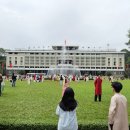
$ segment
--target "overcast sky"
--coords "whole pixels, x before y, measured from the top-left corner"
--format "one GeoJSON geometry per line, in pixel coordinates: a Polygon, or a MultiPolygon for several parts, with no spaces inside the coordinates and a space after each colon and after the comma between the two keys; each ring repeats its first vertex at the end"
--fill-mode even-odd
{"type": "Polygon", "coordinates": [[[115,48],[118,50],[128,47],[124,44],[128,41],[127,33],[130,28],[130,0],[0,0],[0,47],[8,49],[23,48],[45,48],[49,46],[56,45],[64,45],[64,41],[66,40],[68,45],[78,45],[86,47],[95,48],[107,48],[109,45],[109,48],[115,48]]]}

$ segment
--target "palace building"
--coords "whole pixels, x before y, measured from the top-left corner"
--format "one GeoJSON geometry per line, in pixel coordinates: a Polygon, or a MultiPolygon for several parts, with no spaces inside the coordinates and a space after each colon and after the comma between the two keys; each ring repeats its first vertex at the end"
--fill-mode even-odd
{"type": "Polygon", "coordinates": [[[108,50],[90,50],[90,48],[84,49],[79,49],[79,46],[71,46],[65,45],[67,46],[54,46],[53,45],[51,49],[41,49],[43,50],[25,49],[7,50],[6,53],[6,69],[8,72],[12,71],[12,70],[17,72],[18,71],[23,70],[27,73],[46,73],[46,75],[49,69],[55,68],[59,65],[62,64],[66,64],[66,66],[75,66],[80,70],[81,74],[81,75],[88,74],[96,75],[98,71],[104,74],[107,72],[114,74],[122,75],[124,73],[125,69],[125,61],[124,57],[125,53],[114,50],[106,49],[108,50]]]}

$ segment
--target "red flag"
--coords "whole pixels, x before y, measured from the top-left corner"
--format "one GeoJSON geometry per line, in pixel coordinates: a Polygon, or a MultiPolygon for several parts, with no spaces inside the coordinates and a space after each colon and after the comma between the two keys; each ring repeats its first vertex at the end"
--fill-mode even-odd
{"type": "Polygon", "coordinates": [[[10,63],[10,68],[12,68],[12,63],[10,63]]]}
{"type": "Polygon", "coordinates": [[[4,63],[2,63],[2,70],[4,67],[4,63]]]}

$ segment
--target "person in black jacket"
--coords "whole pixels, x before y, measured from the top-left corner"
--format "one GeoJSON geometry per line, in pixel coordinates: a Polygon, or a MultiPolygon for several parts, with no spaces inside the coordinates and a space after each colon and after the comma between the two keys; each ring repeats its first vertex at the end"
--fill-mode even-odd
{"type": "Polygon", "coordinates": [[[16,77],[17,77],[13,72],[12,77],[12,87],[15,87],[16,81],[16,77]]]}
{"type": "Polygon", "coordinates": [[[63,83],[63,77],[64,76],[60,75],[60,84],[62,87],[63,83]]]}

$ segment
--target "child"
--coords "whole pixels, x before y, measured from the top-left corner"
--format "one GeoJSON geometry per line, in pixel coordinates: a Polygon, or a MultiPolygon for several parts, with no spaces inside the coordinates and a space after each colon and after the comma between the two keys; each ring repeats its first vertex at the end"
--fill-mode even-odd
{"type": "Polygon", "coordinates": [[[77,102],[74,97],[74,92],[72,88],[68,87],[67,87],[62,98],[62,99],[57,107],[56,111],[56,115],[60,116],[59,117],[58,128],[58,130],[78,130],[77,118],[76,113],[77,102]]]}

